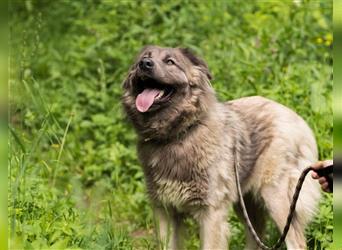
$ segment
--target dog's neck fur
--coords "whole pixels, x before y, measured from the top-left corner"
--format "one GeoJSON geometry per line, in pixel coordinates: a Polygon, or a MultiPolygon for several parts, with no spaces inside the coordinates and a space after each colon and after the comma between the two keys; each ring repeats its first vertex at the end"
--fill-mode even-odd
{"type": "Polygon", "coordinates": [[[197,120],[190,128],[179,129],[178,131],[183,131],[182,134],[178,133],[178,137],[173,137],[166,140],[150,139],[152,140],[140,140],[138,144],[138,151],[139,157],[144,169],[148,191],[152,201],[165,203],[183,209],[194,206],[204,206],[208,205],[207,194],[209,177],[208,168],[221,153],[219,150],[216,150],[217,146],[223,139],[220,135],[226,126],[225,122],[226,114],[223,113],[223,105],[216,101],[205,114],[201,120],[197,120]],[[184,192],[175,192],[175,188],[181,188],[184,192]]]}

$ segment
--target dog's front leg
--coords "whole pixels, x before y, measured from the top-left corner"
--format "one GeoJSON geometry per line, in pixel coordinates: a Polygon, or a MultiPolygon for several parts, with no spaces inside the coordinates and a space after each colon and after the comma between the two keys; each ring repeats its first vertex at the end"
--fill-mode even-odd
{"type": "Polygon", "coordinates": [[[218,208],[216,207],[209,207],[201,214],[199,222],[200,226],[201,250],[227,250],[227,241],[228,237],[229,229],[227,221],[227,216],[228,208],[224,206],[218,208]]]}
{"type": "Polygon", "coordinates": [[[161,207],[155,207],[154,212],[156,225],[156,229],[159,248],[163,250],[165,249],[172,250],[183,250],[183,238],[181,237],[183,228],[183,220],[182,216],[175,211],[161,207]]]}

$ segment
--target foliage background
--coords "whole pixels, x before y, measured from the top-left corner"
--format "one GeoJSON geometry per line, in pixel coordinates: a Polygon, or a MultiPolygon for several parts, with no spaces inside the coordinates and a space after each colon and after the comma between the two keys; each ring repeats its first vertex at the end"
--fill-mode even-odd
{"type": "MultiPolygon", "coordinates": [[[[121,84],[134,57],[141,47],[147,44],[188,47],[205,58],[215,78],[212,82],[220,100],[227,100],[250,95],[260,95],[270,98],[290,107],[302,115],[312,128],[318,140],[320,159],[332,158],[332,111],[331,107],[332,77],[332,1],[240,1],[236,0],[218,1],[107,1],[103,0],[67,1],[12,1],[10,5],[10,120],[9,179],[8,192],[9,248],[14,249],[36,249],[40,248],[61,249],[71,248],[84,249],[154,249],[153,217],[146,197],[143,176],[136,157],[134,131],[124,118],[120,102],[121,84]]],[[[307,231],[309,249],[332,249],[332,197],[324,194],[319,212],[307,231]]],[[[231,249],[241,249],[243,244],[243,229],[233,213],[229,218],[232,236],[230,242],[231,249]]],[[[187,249],[197,249],[199,244],[196,226],[190,219],[187,240],[187,249]]],[[[266,238],[269,243],[274,241],[278,235],[270,221],[266,238]]]]}

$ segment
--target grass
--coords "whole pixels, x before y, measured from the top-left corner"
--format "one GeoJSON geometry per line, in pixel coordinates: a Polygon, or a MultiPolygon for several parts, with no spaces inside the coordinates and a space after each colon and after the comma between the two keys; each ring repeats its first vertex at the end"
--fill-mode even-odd
{"type": "MultiPolygon", "coordinates": [[[[227,100],[252,95],[262,95],[288,106],[304,117],[314,131],[319,147],[320,159],[332,158],[332,114],[331,103],[332,81],[332,58],[331,54],[332,36],[332,1],[326,1],[196,1],[81,1],[56,1],[50,2],[34,0],[25,2],[13,1],[10,6],[10,124],[8,184],[8,196],[9,244],[11,249],[155,249],[153,217],[146,195],[143,175],[135,151],[136,135],[125,119],[120,102],[121,94],[121,84],[136,53],[146,44],[189,47],[206,60],[214,76],[213,85],[220,100],[227,100]]],[[[333,216],[331,195],[325,194],[321,202],[319,212],[307,230],[308,249],[332,249],[333,216]]],[[[231,227],[230,249],[241,249],[244,237],[243,228],[233,212],[228,219],[231,227]]],[[[197,226],[192,220],[188,220],[187,249],[199,249],[197,226]]],[[[270,221],[266,237],[268,243],[276,241],[278,234],[270,221]]]]}

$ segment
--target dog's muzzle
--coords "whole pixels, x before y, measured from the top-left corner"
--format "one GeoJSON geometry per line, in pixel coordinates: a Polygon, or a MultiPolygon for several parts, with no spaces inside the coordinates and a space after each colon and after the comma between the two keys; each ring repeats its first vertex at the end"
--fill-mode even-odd
{"type": "Polygon", "coordinates": [[[139,63],[139,68],[144,71],[150,71],[152,70],[154,66],[154,62],[149,58],[143,58],[139,63]]]}

